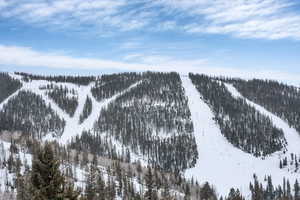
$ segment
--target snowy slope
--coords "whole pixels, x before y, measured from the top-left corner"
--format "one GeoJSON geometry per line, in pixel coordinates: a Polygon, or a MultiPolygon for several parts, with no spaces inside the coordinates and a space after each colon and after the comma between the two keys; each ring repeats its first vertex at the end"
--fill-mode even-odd
{"type": "MultiPolygon", "coordinates": [[[[97,120],[100,114],[101,110],[107,106],[117,98],[130,90],[135,87],[143,81],[138,81],[137,83],[133,84],[126,89],[116,94],[111,97],[99,102],[95,99],[91,92],[91,88],[93,87],[95,83],[92,83],[87,86],[78,85],[70,83],[53,82],[49,81],[41,80],[34,80],[27,82],[22,81],[20,76],[10,75],[13,77],[20,80],[23,85],[20,89],[11,95],[0,104],[0,109],[11,99],[18,95],[19,91],[29,91],[38,95],[40,95],[47,105],[50,105],[60,118],[65,120],[66,124],[62,136],[58,137],[50,133],[42,139],[45,141],[50,141],[55,140],[63,145],[68,143],[70,139],[76,136],[81,134],[85,130],[89,130],[93,129],[93,125],[97,120]],[[66,87],[70,90],[74,90],[78,97],[78,105],[76,109],[73,117],[72,117],[62,109],[46,94],[46,90],[41,88],[45,88],[48,84],[52,84],[59,87],[66,87]],[[80,125],[79,119],[84,107],[85,101],[88,96],[92,101],[92,113],[80,125]]],[[[131,157],[133,161],[141,160],[143,165],[147,165],[146,159],[141,156],[134,154],[136,153],[131,152],[131,157]]],[[[112,145],[115,145],[117,151],[121,153],[123,149],[123,145],[117,141],[112,138],[112,145]]],[[[102,136],[105,137],[105,134],[102,136]]]]}
{"type": "Polygon", "coordinates": [[[268,111],[260,105],[256,104],[242,96],[236,89],[235,87],[230,84],[225,83],[225,85],[228,90],[232,95],[232,97],[245,99],[247,103],[255,108],[261,113],[269,117],[272,121],[276,127],[281,129],[284,131],[284,135],[286,139],[287,143],[287,154],[294,153],[300,153],[300,137],[298,133],[295,129],[290,127],[285,121],[268,111]]]}
{"type": "Polygon", "coordinates": [[[71,121],[67,122],[67,124],[64,133],[60,139],[59,142],[63,144],[65,144],[73,137],[77,135],[82,133],[82,131],[92,129],[94,124],[98,118],[101,110],[117,98],[127,92],[131,89],[137,86],[140,82],[139,82],[130,86],[130,87],[123,91],[118,93],[107,99],[102,100],[104,101],[99,102],[95,99],[91,93],[91,89],[92,85],[91,85],[84,89],[79,93],[79,105],[77,109],[73,118],[71,121]],[[93,107],[91,115],[81,124],[79,122],[79,117],[82,112],[85,101],[85,100],[88,95],[92,100],[92,107],[93,107]]]}
{"type": "Polygon", "coordinates": [[[264,160],[253,156],[238,149],[231,145],[222,134],[217,124],[213,119],[214,115],[209,107],[202,99],[200,94],[187,76],[181,76],[182,81],[188,101],[194,126],[194,132],[198,149],[199,157],[194,168],[186,170],[185,174],[188,177],[195,177],[201,184],[207,181],[211,184],[215,185],[217,192],[221,195],[227,195],[231,187],[239,188],[241,192],[249,197],[250,193],[249,188],[249,182],[253,180],[253,174],[257,174],[259,181],[264,181],[265,175],[272,175],[272,178],[274,185],[281,184],[283,177],[289,178],[291,182],[294,182],[296,178],[300,178],[300,174],[293,174],[279,168],[279,162],[280,152],[272,155],[264,160]]]}

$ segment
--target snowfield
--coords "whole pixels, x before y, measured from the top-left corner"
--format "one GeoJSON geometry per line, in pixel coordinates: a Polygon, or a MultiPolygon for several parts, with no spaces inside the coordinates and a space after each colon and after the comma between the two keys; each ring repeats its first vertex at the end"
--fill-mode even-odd
{"type": "MultiPolygon", "coordinates": [[[[213,119],[214,115],[209,106],[203,100],[200,93],[198,91],[187,76],[181,76],[182,81],[188,101],[194,126],[194,132],[198,149],[199,158],[198,159],[195,167],[190,169],[186,170],[185,175],[190,178],[195,178],[198,182],[203,183],[207,181],[215,186],[218,194],[226,197],[231,187],[238,188],[249,200],[250,196],[249,184],[253,179],[253,175],[256,174],[259,180],[263,183],[265,176],[272,175],[272,179],[274,186],[276,186],[282,183],[284,177],[288,178],[292,184],[296,181],[295,180],[300,178],[300,174],[294,174],[284,169],[279,169],[279,159],[282,155],[282,152],[275,153],[265,159],[257,158],[236,148],[231,144],[227,140],[222,134],[217,124],[213,119]]],[[[251,105],[274,120],[274,124],[284,130],[288,145],[288,152],[295,152],[300,146],[300,139],[294,129],[289,128],[287,124],[261,107],[249,101],[246,101],[251,105]]],[[[241,97],[238,92],[228,85],[227,87],[234,97],[241,97]]]]}

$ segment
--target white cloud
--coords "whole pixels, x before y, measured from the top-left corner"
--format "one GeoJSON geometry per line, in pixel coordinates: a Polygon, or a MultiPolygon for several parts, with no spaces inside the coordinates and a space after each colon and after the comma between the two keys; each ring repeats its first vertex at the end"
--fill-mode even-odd
{"type": "Polygon", "coordinates": [[[17,18],[31,24],[59,29],[67,29],[84,27],[83,32],[95,32],[103,34],[107,33],[140,30],[148,32],[155,31],[176,31],[181,30],[191,33],[225,34],[237,37],[250,38],[276,39],[289,38],[300,40],[300,14],[292,10],[297,2],[285,0],[84,0],[17,0],[0,0],[0,17],[13,18],[17,18]]]}
{"type": "Polygon", "coordinates": [[[97,70],[114,70],[114,69],[126,71],[145,71],[149,70],[154,71],[175,71],[185,75],[190,72],[207,74],[246,78],[252,78],[275,79],[291,83],[295,83],[299,84],[300,80],[299,75],[278,71],[266,70],[264,69],[246,70],[234,68],[229,68],[210,66],[206,59],[196,60],[182,60],[166,56],[136,54],[127,56],[127,60],[132,62],[121,62],[109,60],[97,59],[74,57],[65,55],[62,53],[55,53],[39,52],[27,47],[9,46],[0,45],[0,66],[13,66],[20,67],[20,71],[25,67],[44,67],[60,69],[74,69],[97,70]]]}
{"type": "Polygon", "coordinates": [[[185,23],[183,30],[193,33],[203,33],[228,34],[239,37],[248,38],[279,39],[286,38],[292,38],[300,41],[300,14],[290,11],[293,6],[293,4],[285,0],[236,0],[232,1],[228,0],[192,0],[194,1],[186,0],[159,0],[154,3],[167,7],[170,10],[177,11],[173,13],[181,12],[186,16],[192,17],[195,19],[185,23]]]}
{"type": "Polygon", "coordinates": [[[13,17],[18,18],[28,23],[44,26],[61,26],[70,28],[76,26],[77,27],[81,25],[86,24],[93,26],[100,31],[101,29],[105,30],[105,27],[112,28],[122,31],[126,31],[140,28],[147,24],[149,15],[145,13],[138,13],[130,12],[130,2],[125,0],[84,0],[86,1],[78,0],[54,0],[50,1],[44,0],[8,0],[1,8],[1,0],[0,3],[0,16],[9,18],[13,17]]]}

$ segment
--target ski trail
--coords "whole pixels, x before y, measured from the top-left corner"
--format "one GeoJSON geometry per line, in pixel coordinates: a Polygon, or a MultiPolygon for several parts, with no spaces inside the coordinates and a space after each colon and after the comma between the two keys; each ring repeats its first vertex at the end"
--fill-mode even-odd
{"type": "Polygon", "coordinates": [[[139,81],[126,89],[118,93],[107,99],[105,99],[100,102],[97,101],[93,96],[89,90],[88,96],[92,99],[92,108],[93,106],[92,112],[86,120],[81,124],[79,124],[79,120],[78,120],[76,125],[72,126],[71,125],[65,128],[64,134],[61,137],[59,142],[62,144],[66,144],[74,137],[81,134],[83,130],[88,130],[92,129],[91,126],[95,123],[99,116],[102,109],[106,107],[110,103],[120,96],[129,91],[133,88],[135,87],[143,81],[139,81]]]}
{"type": "Polygon", "coordinates": [[[75,122],[76,121],[79,125],[80,115],[83,113],[84,107],[86,100],[90,93],[92,86],[92,84],[89,85],[84,87],[80,87],[78,91],[78,106],[75,112],[73,117],[75,122]]]}
{"type": "Polygon", "coordinates": [[[75,132],[76,133],[80,131],[81,134],[81,132],[79,129],[79,122],[80,116],[84,108],[85,101],[90,91],[91,87],[91,85],[87,86],[82,86],[77,90],[78,94],[78,105],[74,114],[70,119],[66,121],[66,125],[63,133],[60,139],[64,141],[64,137],[65,138],[75,132]]]}
{"type": "Polygon", "coordinates": [[[18,95],[21,90],[23,90],[23,86],[9,96],[3,101],[0,103],[0,110],[2,110],[4,105],[8,103],[8,101],[18,95]]]}
{"type": "Polygon", "coordinates": [[[248,104],[252,106],[264,115],[269,117],[277,128],[279,128],[283,130],[285,138],[287,142],[287,147],[286,145],[288,155],[291,153],[296,153],[296,154],[300,153],[300,136],[298,132],[293,128],[292,128],[283,120],[274,114],[270,112],[263,107],[249,100],[240,94],[236,88],[232,85],[227,83],[224,83],[227,89],[232,95],[233,97],[237,98],[241,98],[245,100],[248,104]]]}
{"type": "Polygon", "coordinates": [[[50,105],[53,110],[60,118],[65,120],[66,122],[66,123],[71,120],[70,116],[64,111],[50,98],[46,95],[44,91],[40,89],[40,86],[48,83],[50,82],[44,81],[30,81],[32,82],[24,83],[24,90],[26,90],[34,93],[40,96],[45,101],[46,105],[50,105]]]}
{"type": "Polygon", "coordinates": [[[244,152],[230,144],[222,134],[218,126],[214,120],[214,115],[210,108],[203,100],[200,94],[189,78],[186,76],[181,76],[183,88],[188,99],[188,104],[191,112],[191,116],[194,126],[194,133],[197,145],[197,149],[199,157],[194,167],[185,171],[185,175],[189,178],[194,177],[200,183],[208,182],[214,185],[219,195],[226,196],[232,187],[237,188],[250,200],[249,182],[253,180],[253,174],[257,175],[258,179],[266,184],[264,181],[264,176],[272,174],[273,185],[281,184],[283,177],[289,178],[291,182],[300,177],[300,174],[292,174],[279,168],[278,155],[275,154],[269,157],[265,160],[255,157],[250,154],[244,152]]]}

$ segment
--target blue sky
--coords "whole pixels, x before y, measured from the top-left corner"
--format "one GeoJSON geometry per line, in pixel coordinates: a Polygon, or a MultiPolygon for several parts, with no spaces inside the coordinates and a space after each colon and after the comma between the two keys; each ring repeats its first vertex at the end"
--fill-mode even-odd
{"type": "Polygon", "coordinates": [[[142,71],[147,70],[164,71],[193,72],[232,76],[265,78],[300,83],[300,1],[294,0],[127,0],[0,0],[0,65],[1,71],[21,71],[52,74],[96,74],[125,71],[142,71]]]}

